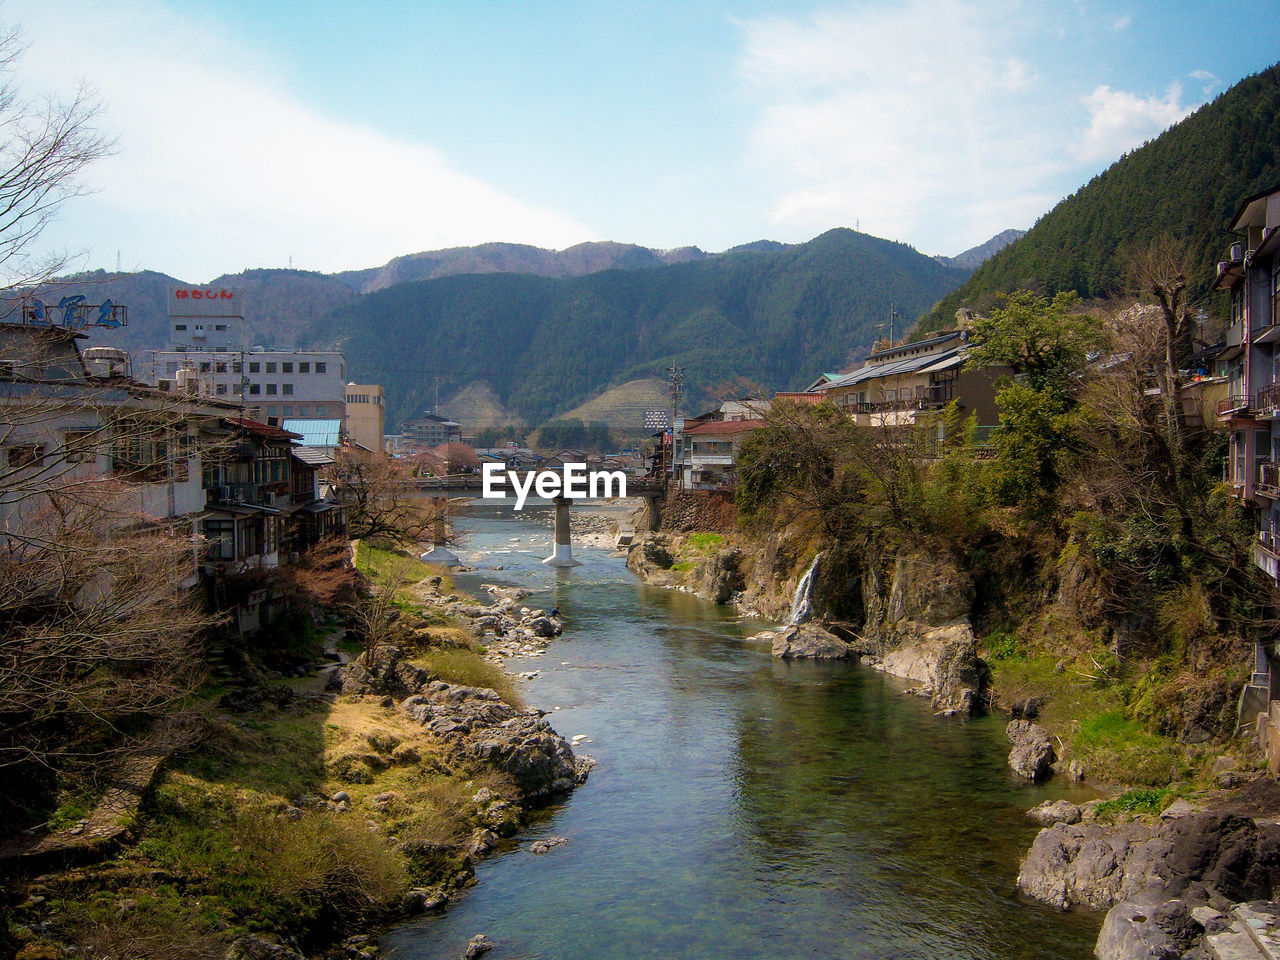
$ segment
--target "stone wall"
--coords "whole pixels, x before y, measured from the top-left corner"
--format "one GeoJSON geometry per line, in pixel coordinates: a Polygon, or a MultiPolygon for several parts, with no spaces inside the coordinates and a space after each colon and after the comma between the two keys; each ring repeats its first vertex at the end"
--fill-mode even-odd
{"type": "Polygon", "coordinates": [[[662,504],[660,530],[681,533],[696,531],[729,534],[736,530],[737,509],[731,494],[719,492],[681,491],[668,496],[662,504]]]}

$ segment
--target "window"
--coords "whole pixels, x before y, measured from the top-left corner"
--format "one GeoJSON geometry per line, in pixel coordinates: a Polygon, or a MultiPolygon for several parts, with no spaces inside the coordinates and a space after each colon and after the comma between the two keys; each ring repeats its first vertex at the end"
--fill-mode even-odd
{"type": "Polygon", "coordinates": [[[322,418],[326,416],[326,407],[318,403],[315,408],[315,417],[322,418]]]}
{"type": "Polygon", "coordinates": [[[66,431],[63,435],[63,449],[66,461],[76,463],[91,461],[96,458],[96,450],[93,443],[94,431],[90,430],[66,431]]]}
{"type": "Polygon", "coordinates": [[[236,374],[241,374],[243,365],[241,361],[233,361],[231,367],[232,372],[236,374]]]}
{"type": "Polygon", "coordinates": [[[232,394],[238,396],[243,395],[244,391],[244,386],[240,383],[236,383],[232,385],[232,394]]]}
{"type": "Polygon", "coordinates": [[[293,405],[284,405],[282,409],[283,409],[283,416],[287,417],[291,417],[293,414],[293,405]]]}
{"type": "Polygon", "coordinates": [[[267,406],[266,411],[268,416],[277,416],[277,406],[267,406]]]}
{"type": "Polygon", "coordinates": [[[248,366],[249,366],[249,373],[260,373],[260,363],[256,361],[251,361],[248,366]]]}
{"type": "Polygon", "coordinates": [[[282,393],[285,395],[293,395],[293,383],[286,383],[282,385],[283,387],[282,393]]]}
{"type": "Polygon", "coordinates": [[[212,362],[204,361],[199,364],[199,371],[202,373],[207,373],[211,372],[212,368],[212,362]]]}
{"type": "Polygon", "coordinates": [[[310,372],[310,362],[300,362],[298,365],[298,372],[301,374],[306,374],[310,372]]]}
{"type": "Polygon", "coordinates": [[[1254,444],[1255,478],[1259,476],[1260,464],[1271,460],[1271,435],[1269,430],[1254,430],[1254,444]]]}
{"type": "Polygon", "coordinates": [[[187,324],[175,324],[174,329],[176,331],[187,331],[187,324]]]}
{"type": "Polygon", "coordinates": [[[227,331],[227,325],[225,324],[215,324],[215,331],[227,331]]]}
{"type": "Polygon", "coordinates": [[[265,372],[268,374],[276,374],[276,362],[265,362],[265,372]]]}
{"type": "Polygon", "coordinates": [[[273,383],[268,383],[266,386],[266,394],[273,396],[277,394],[277,384],[273,383]]]}
{"type": "Polygon", "coordinates": [[[293,373],[293,362],[281,362],[281,373],[293,373]]]}
{"type": "Polygon", "coordinates": [[[204,524],[204,535],[208,545],[208,558],[213,559],[234,559],[235,555],[234,542],[234,521],[229,519],[205,519],[204,524]]]}
{"type": "Polygon", "coordinates": [[[228,391],[227,390],[227,385],[223,383],[215,384],[215,395],[226,395],[228,391]]]}
{"type": "Polygon", "coordinates": [[[325,374],[327,370],[327,366],[326,362],[316,362],[315,367],[315,374],[325,374]]]}
{"type": "Polygon", "coordinates": [[[261,392],[260,384],[249,384],[249,395],[259,395],[261,392]]]}
{"type": "Polygon", "coordinates": [[[227,371],[227,365],[225,361],[219,361],[215,363],[214,370],[216,373],[225,374],[227,371]]]}
{"type": "Polygon", "coordinates": [[[307,405],[300,405],[298,408],[298,413],[299,417],[309,417],[308,409],[309,409],[307,405]]]}

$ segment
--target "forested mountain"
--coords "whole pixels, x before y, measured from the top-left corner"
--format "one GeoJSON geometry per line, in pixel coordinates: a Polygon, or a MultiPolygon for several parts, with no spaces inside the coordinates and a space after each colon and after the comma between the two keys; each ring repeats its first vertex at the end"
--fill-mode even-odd
{"type": "Polygon", "coordinates": [[[1280,69],[1279,65],[1248,77],[1151,142],[1131,152],[1045,214],[1027,234],[979,267],[968,282],[938,303],[917,325],[916,336],[951,325],[958,306],[986,309],[995,294],[1023,287],[1045,291],[1074,290],[1088,298],[1120,291],[1130,253],[1163,233],[1189,244],[1194,264],[1190,291],[1193,302],[1207,292],[1217,261],[1223,259],[1231,238],[1224,228],[1242,198],[1280,184],[1280,69]]]}
{"type": "Polygon", "coordinates": [[[652,270],[614,270],[561,279],[512,274],[466,275],[400,284],[336,308],[316,325],[310,344],[341,346],[353,376],[382,383],[389,396],[388,420],[391,426],[431,405],[438,376],[442,400],[477,382],[488,383],[505,409],[534,425],[578,405],[612,384],[661,375],[673,361],[687,368],[687,393],[694,408],[741,377],[770,389],[797,388],[818,372],[840,368],[875,339],[893,301],[903,313],[916,314],[964,280],[967,272],[945,266],[905,245],[838,228],[804,244],[732,251],[703,260],[652,270]]]}
{"type": "Polygon", "coordinates": [[[1026,231],[1015,229],[1006,229],[985,242],[969,249],[953,257],[939,256],[935,258],[945,265],[970,270],[974,270],[1001,250],[1026,234],[1026,231]]]}

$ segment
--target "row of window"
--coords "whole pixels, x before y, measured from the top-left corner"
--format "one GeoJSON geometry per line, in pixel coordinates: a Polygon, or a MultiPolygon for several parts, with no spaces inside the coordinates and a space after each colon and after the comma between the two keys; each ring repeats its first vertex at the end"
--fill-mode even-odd
{"type": "MultiPolygon", "coordinates": [[[[184,323],[174,325],[174,331],[187,331],[188,325],[184,323]]],[[[226,331],[228,328],[228,324],[214,324],[215,331],[226,331]]],[[[206,329],[204,324],[194,324],[194,330],[198,332],[202,332],[206,329]]]]}
{"type": "MultiPolygon", "coordinates": [[[[278,363],[274,361],[250,361],[247,365],[249,374],[265,373],[270,374],[281,373],[290,374],[295,372],[295,364],[299,374],[310,374],[314,365],[314,374],[321,375],[327,374],[327,362],[303,362],[283,361],[278,363]]],[[[229,368],[231,373],[238,374],[243,373],[243,364],[239,361],[201,361],[199,365],[199,372],[225,374],[229,368]]],[[[177,362],[169,362],[166,367],[170,376],[176,374],[178,367],[177,362]]]]}
{"type": "Polygon", "coordinates": [[[348,394],[345,399],[345,403],[372,403],[376,405],[384,405],[384,397],[362,394],[348,394]]]}
{"type": "MultiPolygon", "coordinates": [[[[325,418],[328,414],[328,407],[323,404],[316,404],[313,411],[309,405],[303,404],[296,407],[296,416],[300,418],[308,418],[313,417],[319,419],[325,418]]],[[[291,417],[295,416],[295,406],[286,404],[280,407],[274,406],[267,406],[265,416],[276,416],[291,417]]]]}

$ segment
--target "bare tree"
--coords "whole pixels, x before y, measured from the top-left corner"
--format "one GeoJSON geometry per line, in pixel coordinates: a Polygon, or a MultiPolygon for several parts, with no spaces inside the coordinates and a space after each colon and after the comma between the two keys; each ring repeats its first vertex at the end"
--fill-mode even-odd
{"type": "Polygon", "coordinates": [[[449,522],[450,510],[447,499],[427,497],[413,487],[408,465],[393,460],[384,454],[347,446],[336,451],[330,478],[348,509],[348,532],[352,538],[381,540],[398,545],[409,546],[429,541],[442,544],[456,541],[456,533],[449,522]]]}
{"type": "Polygon", "coordinates": [[[24,48],[18,29],[0,29],[0,169],[0,281],[6,289],[31,286],[49,280],[67,267],[66,253],[36,253],[35,244],[63,202],[83,191],[80,175],[86,166],[110,153],[113,142],[94,127],[101,108],[92,94],[82,85],[68,101],[50,97],[32,97],[25,93],[15,74],[24,48]]]}

